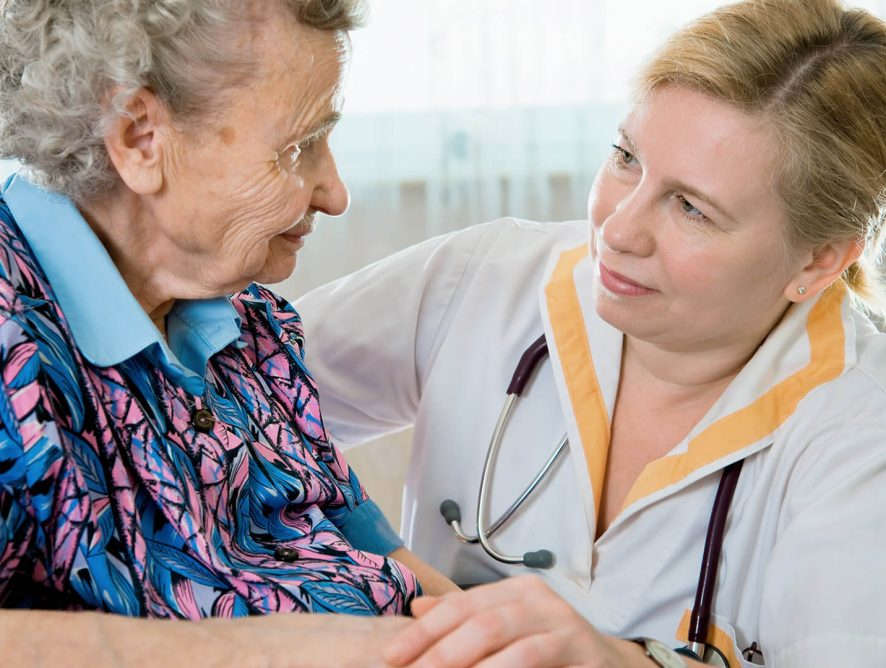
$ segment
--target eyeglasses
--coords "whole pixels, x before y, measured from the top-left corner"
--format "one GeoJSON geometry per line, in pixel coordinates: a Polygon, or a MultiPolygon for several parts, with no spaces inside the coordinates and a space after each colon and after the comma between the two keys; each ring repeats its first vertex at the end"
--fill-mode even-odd
{"type": "Polygon", "coordinates": [[[293,142],[281,149],[274,152],[273,163],[280,172],[294,173],[298,159],[302,152],[302,148],[300,143],[293,142]]]}

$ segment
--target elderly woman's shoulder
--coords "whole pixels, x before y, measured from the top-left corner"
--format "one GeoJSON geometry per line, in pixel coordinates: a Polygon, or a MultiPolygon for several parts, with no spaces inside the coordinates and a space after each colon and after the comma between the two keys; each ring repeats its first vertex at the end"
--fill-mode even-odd
{"type": "Polygon", "coordinates": [[[243,331],[251,336],[246,338],[266,342],[272,341],[294,346],[300,354],[303,347],[304,337],[301,317],[290,302],[267,287],[253,282],[243,290],[231,297],[231,303],[239,317],[243,331]]]}
{"type": "Polygon", "coordinates": [[[49,297],[49,289],[38,263],[20,230],[7,204],[0,198],[0,312],[8,318],[25,308],[33,301],[43,301],[49,297]]]}

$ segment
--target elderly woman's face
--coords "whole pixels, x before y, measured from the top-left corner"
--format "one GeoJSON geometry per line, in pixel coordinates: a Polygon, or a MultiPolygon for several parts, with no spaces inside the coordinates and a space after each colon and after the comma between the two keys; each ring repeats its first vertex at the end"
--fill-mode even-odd
{"type": "Polygon", "coordinates": [[[296,254],[313,225],[314,211],[339,216],[348,206],[348,192],[339,177],[327,140],[339,110],[342,46],[334,32],[311,29],[285,20],[270,20],[255,34],[258,67],[252,81],[232,94],[225,94],[203,130],[173,132],[165,166],[165,193],[155,218],[160,230],[173,243],[178,257],[187,259],[189,281],[196,280],[206,294],[222,294],[240,289],[251,281],[274,282],[287,278],[294,270],[296,254]]]}
{"type": "Polygon", "coordinates": [[[803,267],[803,255],[789,246],[784,207],[776,192],[773,178],[776,150],[770,130],[756,118],[732,106],[686,88],[665,87],[652,93],[631,112],[620,128],[610,160],[598,173],[588,204],[597,274],[597,310],[601,317],[628,334],[675,349],[698,350],[765,335],[787,304],[784,294],[792,277],[803,267]]]}

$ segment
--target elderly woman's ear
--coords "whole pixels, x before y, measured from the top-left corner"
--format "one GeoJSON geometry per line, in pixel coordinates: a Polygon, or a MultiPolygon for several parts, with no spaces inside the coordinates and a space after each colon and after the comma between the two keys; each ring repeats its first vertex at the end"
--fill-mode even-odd
{"type": "Polygon", "coordinates": [[[168,144],[172,128],[170,115],[165,105],[149,89],[141,88],[130,99],[125,107],[126,113],[119,115],[110,125],[105,136],[105,144],[110,159],[122,181],[130,190],[139,195],[153,195],[162,188],[164,179],[164,152],[169,148],[168,144]]]}

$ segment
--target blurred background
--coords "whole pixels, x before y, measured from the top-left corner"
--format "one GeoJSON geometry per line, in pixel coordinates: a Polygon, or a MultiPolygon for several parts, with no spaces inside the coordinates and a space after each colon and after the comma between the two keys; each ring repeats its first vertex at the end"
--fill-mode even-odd
{"type": "MultiPolygon", "coordinates": [[[[353,33],[353,54],[345,90],[344,117],[331,138],[340,171],[352,194],[351,210],[339,219],[319,219],[319,226],[300,255],[294,276],[274,288],[291,300],[315,287],[422,239],[502,216],[549,220],[584,218],[587,193],[596,169],[607,152],[627,103],[632,74],[664,37],[687,21],[723,3],[714,0],[371,0],[368,27],[353,33]]],[[[385,512],[398,524],[400,491],[409,448],[409,432],[349,450],[348,458],[385,512]]],[[[886,0],[851,0],[846,4],[862,7],[886,18],[886,0]]],[[[0,173],[12,171],[14,163],[0,161],[0,173]]]]}
{"type": "MultiPolygon", "coordinates": [[[[715,0],[371,0],[368,26],[353,33],[353,55],[345,90],[344,117],[331,139],[341,173],[353,196],[350,211],[339,219],[323,219],[299,259],[299,267],[291,279],[278,287],[291,297],[424,238],[510,214],[539,221],[584,218],[587,194],[596,169],[607,152],[626,106],[632,74],[663,38],[684,23],[723,3],[715,0]]],[[[849,4],[886,16],[886,0],[849,0],[849,4]]]]}

